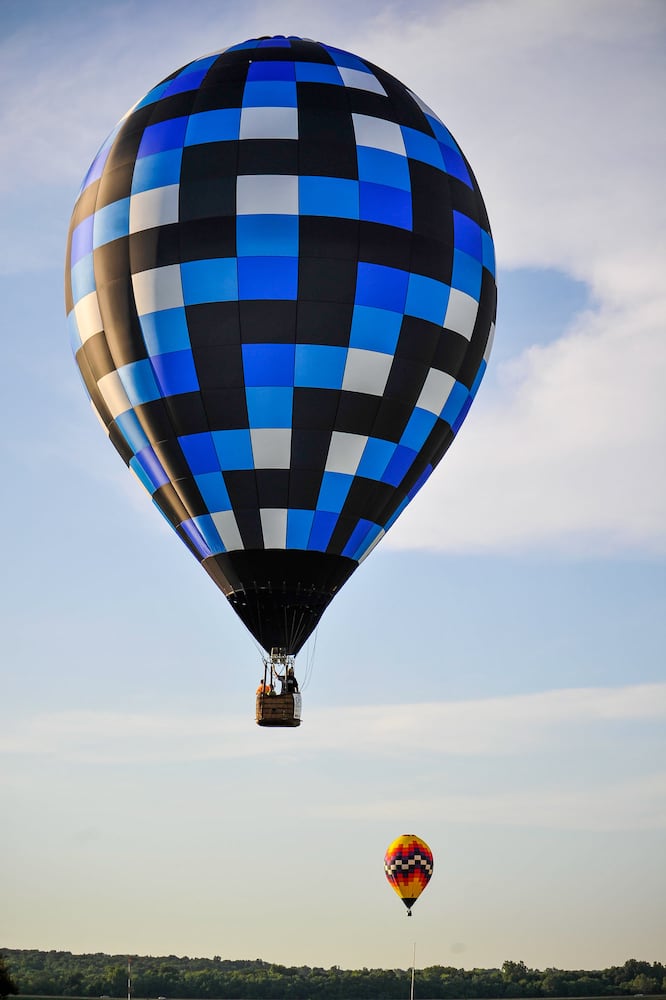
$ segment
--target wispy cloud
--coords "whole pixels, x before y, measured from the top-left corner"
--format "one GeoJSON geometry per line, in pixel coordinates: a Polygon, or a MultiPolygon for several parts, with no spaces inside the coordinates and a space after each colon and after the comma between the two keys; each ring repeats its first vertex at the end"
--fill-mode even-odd
{"type": "Polygon", "coordinates": [[[273,758],[310,757],[333,752],[375,757],[411,754],[479,756],[519,754],[556,747],[574,727],[612,726],[621,722],[666,720],[666,683],[609,688],[564,689],[525,695],[462,701],[350,707],[309,711],[302,727],[292,734],[259,732],[242,716],[165,713],[158,714],[78,711],[41,714],[7,723],[0,737],[0,753],[47,755],[62,759],[104,763],[186,761],[263,756],[268,748],[273,758]]]}

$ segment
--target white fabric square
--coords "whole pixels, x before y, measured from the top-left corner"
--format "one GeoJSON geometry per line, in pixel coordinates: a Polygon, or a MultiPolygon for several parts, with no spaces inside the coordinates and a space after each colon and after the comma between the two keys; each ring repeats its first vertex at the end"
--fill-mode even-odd
{"type": "Polygon", "coordinates": [[[400,125],[395,122],[355,113],[352,115],[356,140],[357,145],[380,149],[406,156],[406,151],[400,125]]]}
{"type": "Polygon", "coordinates": [[[132,281],[138,316],[144,315],[167,309],[184,306],[180,268],[179,264],[174,264],[150,270],[134,273],[132,277],[132,281]]]}
{"type": "Polygon", "coordinates": [[[351,475],[355,475],[368,440],[368,436],[356,435],[345,432],[333,431],[330,442],[325,471],[341,473],[351,475]]]}
{"type": "Polygon", "coordinates": [[[484,354],[483,359],[487,364],[491,353],[494,341],[495,331],[495,325],[496,324],[492,323],[490,329],[487,343],[484,354]]]}
{"type": "Polygon", "coordinates": [[[377,78],[372,74],[358,70],[344,67],[337,67],[345,86],[355,89],[360,89],[377,93],[387,97],[386,92],[377,78]]]}
{"type": "Polygon", "coordinates": [[[244,548],[243,543],[233,511],[214,512],[210,515],[224,545],[226,550],[230,551],[244,548]]]}
{"type": "Polygon", "coordinates": [[[74,307],[75,318],[78,330],[82,343],[103,330],[103,326],[99,306],[98,297],[96,291],[92,291],[78,301],[74,307]]]}
{"type": "Polygon", "coordinates": [[[252,449],[255,469],[286,469],[290,468],[291,450],[291,428],[261,428],[250,430],[252,449]]]}
{"type": "Polygon", "coordinates": [[[471,338],[478,311],[478,302],[466,293],[452,287],[450,292],[448,304],[443,326],[448,329],[458,333],[468,340],[471,338]]]}
{"type": "Polygon", "coordinates": [[[299,177],[295,175],[270,175],[242,175],[237,178],[237,214],[298,214],[298,187],[299,177]]]}
{"type": "Polygon", "coordinates": [[[393,355],[356,348],[351,348],[348,350],[342,386],[343,391],[359,392],[379,396],[383,394],[393,361],[393,355]]]}
{"type": "Polygon", "coordinates": [[[120,378],[118,372],[114,370],[101,378],[97,383],[99,391],[105,403],[114,419],[131,408],[131,404],[120,378]]]}
{"type": "Polygon", "coordinates": [[[417,407],[433,413],[439,416],[446,402],[455,383],[455,379],[451,375],[437,369],[430,368],[420,395],[416,403],[417,407]]]}
{"type": "Polygon", "coordinates": [[[438,117],[430,107],[418,97],[415,93],[408,89],[408,92],[414,100],[418,106],[425,114],[429,115],[439,121],[438,117]]]}
{"type": "Polygon", "coordinates": [[[286,548],[287,528],[287,509],[260,509],[260,513],[264,545],[265,548],[278,548],[282,549],[286,548]]]}
{"type": "Polygon", "coordinates": [[[298,139],[298,109],[294,107],[262,107],[244,107],[241,112],[239,139],[298,139]]]}
{"type": "Polygon", "coordinates": [[[129,222],[129,232],[133,233],[178,222],[179,216],[179,185],[177,184],[147,190],[134,195],[130,199],[129,222]]]}

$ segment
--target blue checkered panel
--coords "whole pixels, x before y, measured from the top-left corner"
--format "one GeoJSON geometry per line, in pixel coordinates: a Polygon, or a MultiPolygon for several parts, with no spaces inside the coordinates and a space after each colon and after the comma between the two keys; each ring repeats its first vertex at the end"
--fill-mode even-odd
{"type": "MultiPolygon", "coordinates": [[[[83,381],[112,442],[176,531],[239,610],[252,586],[307,591],[316,618],[315,593],[334,592],[375,545],[437,466],[464,420],[484,372],[492,339],[496,298],[493,243],[483,201],[469,166],[452,136],[432,111],[391,75],[348,52],[296,38],[253,39],[185,66],[154,88],[116,127],[91,164],[74,210],[69,234],[66,298],[70,334],[83,381]]],[[[299,646],[282,624],[278,645],[299,646]]]]}

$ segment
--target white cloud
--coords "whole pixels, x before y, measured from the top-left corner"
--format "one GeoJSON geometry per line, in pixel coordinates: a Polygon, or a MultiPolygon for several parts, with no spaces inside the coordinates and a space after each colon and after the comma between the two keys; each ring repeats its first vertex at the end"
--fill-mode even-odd
{"type": "Polygon", "coordinates": [[[183,761],[243,758],[265,755],[267,748],[273,757],[307,757],[328,753],[394,757],[416,752],[420,755],[511,755],[557,748],[572,729],[637,721],[647,722],[666,719],[666,683],[609,688],[564,689],[524,695],[463,701],[351,707],[309,711],[303,726],[292,733],[259,731],[246,719],[215,714],[134,714],[86,711],[46,713],[8,723],[0,737],[0,754],[45,754],[62,759],[105,763],[183,761]]]}

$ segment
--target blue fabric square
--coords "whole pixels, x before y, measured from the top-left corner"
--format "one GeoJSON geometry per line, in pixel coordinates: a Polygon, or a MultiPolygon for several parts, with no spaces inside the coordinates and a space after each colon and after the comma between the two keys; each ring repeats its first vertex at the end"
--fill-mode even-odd
{"type": "Polygon", "coordinates": [[[429,164],[442,170],[445,168],[439,142],[431,136],[403,125],[401,129],[405,145],[407,157],[429,164]]]}
{"type": "Polygon", "coordinates": [[[461,383],[456,382],[453,387],[445,404],[440,414],[441,418],[447,422],[453,427],[459,414],[463,407],[469,394],[467,387],[461,383]]]}
{"type": "Polygon", "coordinates": [[[415,450],[406,447],[402,445],[398,445],[382,477],[381,481],[396,487],[399,485],[411,466],[417,454],[415,450]]]}
{"type": "Polygon", "coordinates": [[[246,386],[286,386],[293,387],[294,383],[295,349],[295,344],[243,344],[242,350],[244,374],[246,386]]]}
{"type": "Polygon", "coordinates": [[[303,509],[289,509],[287,513],[287,530],[286,547],[289,549],[307,549],[309,538],[314,517],[314,511],[303,509]]]}
{"type": "Polygon", "coordinates": [[[471,398],[474,399],[477,393],[487,367],[487,362],[482,359],[474,379],[471,389],[469,390],[471,398]]]}
{"type": "Polygon", "coordinates": [[[144,341],[149,355],[153,356],[187,350],[191,348],[185,308],[172,308],[140,316],[140,323],[144,341]]]}
{"type": "Polygon", "coordinates": [[[364,262],[358,263],[355,303],[401,313],[404,312],[409,276],[408,272],[391,267],[364,262]]]}
{"type": "Polygon", "coordinates": [[[291,427],[293,414],[293,388],[280,386],[246,387],[246,397],[249,425],[251,429],[264,428],[286,428],[291,427]]]}
{"type": "Polygon", "coordinates": [[[93,249],[93,231],[94,215],[90,215],[79,223],[72,232],[70,255],[70,264],[73,266],[82,258],[91,253],[93,249]]]}
{"type": "Polygon", "coordinates": [[[384,526],[384,531],[387,532],[407,506],[410,500],[408,495],[399,505],[398,507],[388,519],[384,526]]]}
{"type": "Polygon", "coordinates": [[[346,556],[355,560],[359,560],[367,550],[382,530],[380,526],[365,519],[360,519],[357,524],[344,549],[342,555],[346,556]]]}
{"type": "Polygon", "coordinates": [[[94,254],[90,253],[75,264],[70,273],[70,279],[72,290],[72,295],[75,303],[88,294],[96,290],[96,282],[94,272],[94,254]]]}
{"type": "Polygon", "coordinates": [[[150,444],[135,455],[137,461],[148,477],[154,489],[159,488],[169,482],[169,479],[150,444]]]}
{"type": "Polygon", "coordinates": [[[219,258],[187,262],[180,264],[184,304],[190,305],[208,302],[231,301],[238,299],[238,285],[237,258],[219,258]]]}
{"type": "Polygon", "coordinates": [[[219,462],[219,466],[222,471],[245,470],[254,468],[254,463],[249,429],[240,429],[236,430],[216,431],[211,433],[219,462]]]}
{"type": "Polygon", "coordinates": [[[359,218],[359,186],[358,181],[348,179],[313,176],[300,176],[299,181],[299,215],[315,215],[355,219],[359,218]]]}
{"type": "Polygon", "coordinates": [[[158,487],[153,483],[148,473],[135,454],[129,461],[129,468],[133,470],[139,480],[146,490],[152,495],[158,487]]]}
{"type": "Polygon", "coordinates": [[[369,147],[359,146],[357,152],[359,180],[383,185],[411,192],[411,183],[407,157],[388,151],[369,147]]]}
{"type": "MultiPolygon", "coordinates": [[[[218,512],[233,509],[231,504],[223,475],[219,470],[196,475],[194,478],[205,504],[210,512],[218,512]]],[[[217,463],[217,454],[214,459],[217,463]]]]}
{"type": "Polygon", "coordinates": [[[354,305],[350,337],[350,347],[365,349],[393,355],[398,341],[403,317],[401,313],[393,312],[386,309],[378,309],[370,306],[354,305]]]}
{"type": "Polygon", "coordinates": [[[148,106],[157,102],[162,96],[170,84],[171,80],[166,80],[157,85],[135,106],[135,110],[148,106]]]}
{"type": "Polygon", "coordinates": [[[439,326],[443,325],[449,298],[450,290],[449,286],[437,280],[418,274],[410,274],[405,310],[406,314],[429,321],[439,326]]]}
{"type": "Polygon", "coordinates": [[[296,83],[285,81],[261,81],[253,82],[248,80],[245,86],[243,94],[243,107],[297,107],[296,83]]]}
{"type": "Polygon", "coordinates": [[[245,50],[257,48],[259,45],[259,39],[250,39],[229,47],[224,51],[228,52],[232,52],[245,50]]]}
{"type": "Polygon", "coordinates": [[[298,257],[299,219],[297,215],[266,215],[241,215],[236,217],[237,239],[237,253],[239,257],[268,257],[275,256],[298,257]]]}
{"type": "Polygon", "coordinates": [[[473,187],[468,170],[462,156],[457,150],[450,148],[443,143],[439,145],[442,152],[446,172],[460,180],[471,188],[473,187]]]}
{"type": "Polygon", "coordinates": [[[295,352],[294,386],[327,389],[341,389],[343,380],[344,372],[348,352],[346,348],[321,345],[297,344],[295,352]]]}
{"type": "Polygon", "coordinates": [[[220,464],[211,433],[203,432],[179,437],[178,440],[187,462],[194,476],[202,475],[208,473],[220,472],[220,464]]]}
{"type": "Polygon", "coordinates": [[[319,510],[314,513],[312,526],[308,543],[308,550],[325,551],[338,520],[338,514],[326,511],[319,510]]]}
{"type": "Polygon", "coordinates": [[[342,86],[343,82],[338,70],[336,66],[317,63],[295,62],[295,77],[298,82],[316,82],[342,86]]]}
{"type": "Polygon", "coordinates": [[[133,410],[127,410],[114,419],[125,440],[132,449],[135,454],[149,446],[150,442],[137,417],[133,410]]]}
{"type": "Polygon", "coordinates": [[[114,240],[129,235],[129,198],[123,198],[106,206],[95,213],[93,219],[93,247],[97,248],[114,240]]]}
{"type": "Polygon", "coordinates": [[[337,513],[341,511],[355,476],[332,472],[324,472],[321,486],[317,503],[317,510],[327,511],[337,513]]]}
{"type": "Polygon", "coordinates": [[[361,60],[361,59],[353,54],[335,47],[325,45],[323,46],[334,60],[336,65],[347,68],[354,69],[361,71],[368,72],[368,68],[361,60]]]}
{"type": "Polygon", "coordinates": [[[453,214],[454,226],[454,247],[461,250],[480,261],[482,260],[482,230],[478,224],[467,216],[460,212],[454,210],[453,214]]]}
{"type": "Polygon", "coordinates": [[[242,300],[260,300],[265,299],[288,300],[296,300],[298,284],[298,257],[245,257],[238,259],[238,298],[242,300]]]}
{"type": "Polygon", "coordinates": [[[185,146],[189,146],[221,141],[234,141],[239,139],[241,108],[225,108],[193,114],[189,119],[185,136],[185,146]]]}
{"type": "Polygon", "coordinates": [[[413,411],[400,439],[400,444],[417,452],[422,448],[436,422],[437,418],[435,414],[417,407],[413,411]]]}
{"type": "Polygon", "coordinates": [[[218,554],[226,551],[213,521],[210,515],[201,515],[192,519],[198,530],[205,541],[211,554],[218,554]]]}
{"type": "MultiPolygon", "coordinates": [[[[76,355],[82,344],[81,336],[76,319],[75,311],[72,309],[67,317],[67,325],[71,349],[73,354],[76,355]]],[[[81,374],[77,363],[77,370],[79,370],[79,376],[81,374]]],[[[86,392],[88,391],[86,386],[86,392]]]]}
{"type": "Polygon", "coordinates": [[[152,365],[163,394],[166,397],[183,393],[199,391],[200,387],[191,350],[184,350],[158,355],[152,358],[152,365]]]}
{"type": "Polygon", "coordinates": [[[361,220],[375,222],[410,230],[412,226],[412,203],[411,192],[383,185],[361,181],[359,185],[359,216],[361,220]]]}
{"type": "Polygon", "coordinates": [[[169,149],[175,149],[183,146],[188,121],[187,115],[182,117],[174,118],[148,126],[144,131],[137,154],[137,159],[169,149]]]}
{"type": "Polygon", "coordinates": [[[286,37],[280,36],[276,36],[266,39],[262,39],[258,41],[257,48],[290,48],[290,42],[286,37]]]}
{"type": "Polygon", "coordinates": [[[446,127],[436,116],[426,113],[426,118],[431,127],[438,142],[443,143],[453,150],[460,151],[452,135],[446,127]]]}
{"type": "Polygon", "coordinates": [[[383,474],[397,447],[395,443],[386,440],[370,437],[367,442],[357,470],[357,475],[377,481],[381,481],[383,474]]]}
{"type": "Polygon", "coordinates": [[[482,266],[479,260],[457,249],[454,252],[452,279],[452,287],[465,292],[476,300],[480,299],[481,288],[482,266]]]}
{"type": "Polygon", "coordinates": [[[132,178],[132,195],[144,191],[179,183],[182,161],[182,149],[178,148],[151,155],[136,161],[132,178]]]}
{"type": "Polygon", "coordinates": [[[481,232],[482,240],[482,262],[484,267],[494,276],[496,267],[495,260],[495,253],[493,240],[489,234],[482,230],[481,232]]]}
{"type": "Polygon", "coordinates": [[[122,366],[118,370],[118,374],[124,387],[131,404],[135,407],[144,403],[160,398],[162,394],[155,379],[150,360],[145,359],[122,366]]]}
{"type": "Polygon", "coordinates": [[[295,67],[293,62],[286,61],[264,61],[256,60],[249,63],[247,75],[247,80],[252,82],[260,80],[264,81],[268,80],[275,81],[294,81],[295,77],[295,67]]]}
{"type": "Polygon", "coordinates": [[[199,529],[192,519],[189,518],[182,521],[179,527],[187,537],[194,548],[202,559],[207,558],[212,554],[210,549],[199,529]]]}
{"type": "Polygon", "coordinates": [[[101,177],[104,167],[114,141],[122,123],[119,123],[107,138],[98,151],[84,178],[81,187],[81,191],[85,190],[88,186],[101,177]]]}
{"type": "Polygon", "coordinates": [[[170,81],[164,92],[165,97],[197,88],[204,78],[213,62],[218,58],[216,54],[196,61],[186,66],[182,72],[176,77],[170,81]]]}
{"type": "Polygon", "coordinates": [[[451,426],[454,434],[458,434],[457,433],[465,419],[473,401],[473,397],[469,392],[457,416],[451,426]]]}

